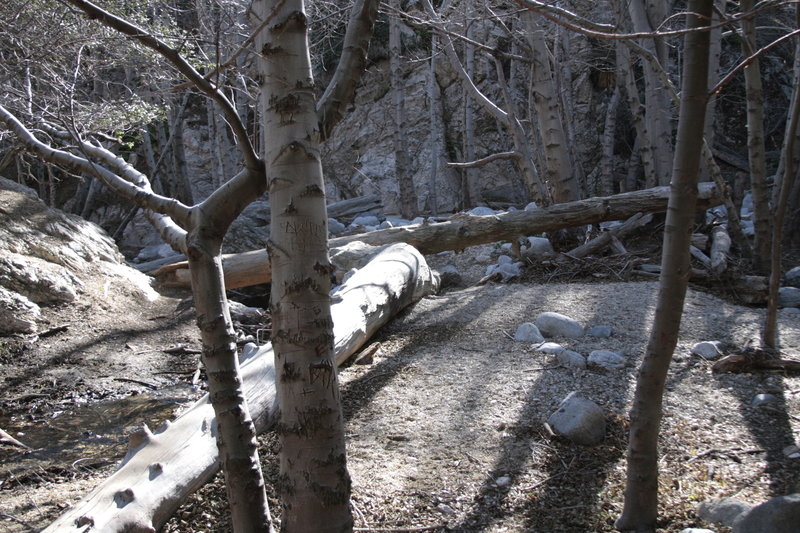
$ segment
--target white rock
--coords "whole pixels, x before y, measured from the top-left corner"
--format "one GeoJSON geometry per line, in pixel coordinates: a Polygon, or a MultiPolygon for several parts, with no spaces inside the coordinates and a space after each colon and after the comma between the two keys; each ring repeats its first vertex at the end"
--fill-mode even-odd
{"type": "Polygon", "coordinates": [[[549,239],[541,237],[527,237],[528,246],[525,251],[526,255],[539,256],[541,255],[555,253],[549,239]]]}
{"type": "Polygon", "coordinates": [[[556,355],[565,350],[561,345],[553,342],[545,342],[536,348],[536,351],[552,355],[556,355]]]}
{"type": "Polygon", "coordinates": [[[497,211],[487,207],[482,206],[478,206],[468,211],[470,215],[480,216],[484,216],[497,214],[497,211]]]}
{"type": "Polygon", "coordinates": [[[536,202],[530,202],[525,206],[524,211],[531,211],[539,208],[536,203],[536,202]]]}
{"type": "Polygon", "coordinates": [[[511,482],[511,478],[508,476],[501,476],[495,480],[495,484],[499,487],[504,487],[508,486],[511,482]]]}
{"type": "Polygon", "coordinates": [[[682,530],[681,529],[680,533],[716,533],[712,530],[711,530],[703,528],[687,528],[682,530]]]}
{"type": "Polygon", "coordinates": [[[514,340],[526,342],[544,342],[544,338],[541,334],[536,326],[533,323],[527,322],[518,326],[514,335],[514,340]]]}
{"type": "Polygon", "coordinates": [[[772,394],[757,394],[753,399],[751,403],[751,407],[758,407],[765,406],[776,405],[780,404],[780,399],[776,396],[772,394]]]}
{"type": "Polygon", "coordinates": [[[723,355],[720,349],[720,341],[704,341],[695,344],[691,347],[690,352],[707,360],[715,360],[723,355]]]}
{"type": "Polygon", "coordinates": [[[754,507],[747,512],[739,515],[733,523],[732,533],[797,533],[800,528],[800,494],[797,493],[774,498],[754,507]]]}
{"type": "Polygon", "coordinates": [[[334,235],[338,235],[342,233],[346,230],[346,226],[337,220],[333,218],[328,218],[328,227],[329,233],[334,235]]]}
{"type": "Polygon", "coordinates": [[[626,359],[622,354],[607,350],[594,350],[589,354],[588,363],[591,366],[597,366],[611,370],[618,370],[624,368],[626,363],[626,359]]]}
{"type": "Polygon", "coordinates": [[[357,217],[352,221],[351,226],[377,226],[381,223],[377,216],[371,215],[362,215],[357,217]]]}
{"type": "Polygon", "coordinates": [[[536,318],[535,322],[541,333],[547,337],[555,337],[557,336],[571,338],[580,338],[585,334],[582,326],[578,322],[571,318],[561,314],[553,312],[546,312],[541,314],[536,318]]]}
{"type": "Polygon", "coordinates": [[[388,229],[394,227],[392,223],[390,221],[386,220],[385,220],[378,225],[378,229],[388,229]]]}
{"type": "Polygon", "coordinates": [[[558,409],[548,419],[548,423],[556,434],[561,435],[578,444],[589,446],[599,444],[605,437],[605,415],[602,409],[592,401],[578,396],[577,392],[571,392],[561,403],[558,409]]]}
{"type": "Polygon", "coordinates": [[[507,255],[500,255],[497,260],[497,264],[500,265],[506,264],[510,264],[514,262],[513,258],[507,255]]]}

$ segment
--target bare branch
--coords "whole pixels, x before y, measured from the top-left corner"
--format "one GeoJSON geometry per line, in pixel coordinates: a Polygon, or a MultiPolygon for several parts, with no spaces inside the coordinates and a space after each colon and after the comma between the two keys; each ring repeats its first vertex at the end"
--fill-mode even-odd
{"type": "Polygon", "coordinates": [[[86,0],[65,0],[80,9],[91,19],[96,19],[104,25],[132,38],[144,46],[157,52],[170,62],[202,92],[217,103],[220,107],[235,135],[237,143],[242,151],[247,168],[256,169],[260,167],[260,160],[248,137],[246,128],[237,113],[232,103],[219,89],[215,87],[181,56],[179,52],[143,29],[113,14],[86,0]]]}
{"type": "Polygon", "coordinates": [[[133,201],[136,205],[153,212],[153,220],[159,222],[155,225],[164,239],[174,246],[181,242],[180,236],[185,235],[185,231],[176,225],[175,221],[187,227],[190,221],[191,209],[178,201],[155,194],[150,188],[146,178],[123,160],[112,154],[103,148],[81,141],[81,146],[87,153],[98,157],[123,171],[120,176],[102,165],[95,164],[87,159],[52,147],[40,141],[11,113],[0,104],[0,119],[11,129],[26,148],[35,153],[45,161],[56,164],[76,174],[86,174],[95,176],[116,193],[133,201]]]}
{"type": "Polygon", "coordinates": [[[474,168],[484,166],[496,160],[517,159],[521,156],[516,152],[510,151],[508,152],[504,152],[496,153],[474,161],[458,163],[454,162],[448,162],[446,166],[453,168],[474,168]]]}

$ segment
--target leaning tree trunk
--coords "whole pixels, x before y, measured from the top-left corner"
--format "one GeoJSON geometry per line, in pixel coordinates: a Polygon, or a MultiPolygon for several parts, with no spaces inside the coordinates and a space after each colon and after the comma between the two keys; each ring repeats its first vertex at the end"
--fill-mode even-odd
{"type": "Polygon", "coordinates": [[[349,506],[350,480],[346,465],[345,444],[337,372],[333,357],[333,339],[329,292],[331,284],[327,242],[327,219],[319,144],[320,136],[308,44],[308,21],[302,0],[256,0],[253,4],[254,16],[263,21],[272,16],[272,21],[257,39],[256,49],[262,52],[258,59],[258,71],[264,81],[260,98],[265,133],[265,160],[270,198],[272,203],[270,240],[267,245],[271,258],[272,276],[271,308],[280,417],[276,431],[281,443],[279,488],[283,505],[282,530],[286,532],[338,532],[351,530],[353,524],[349,506]]]}
{"type": "MultiPolygon", "coordinates": [[[[662,412],[663,392],[670,361],[677,341],[690,268],[689,259],[690,238],[697,196],[697,181],[703,136],[703,127],[707,95],[709,32],[688,33],[684,42],[684,60],[681,104],[670,198],[665,227],[661,275],[657,307],[647,348],[637,380],[631,415],[631,425],[627,456],[627,480],[623,513],[616,523],[619,530],[654,531],[657,517],[658,487],[658,438],[662,412]]],[[[692,28],[708,26],[713,0],[691,0],[688,5],[687,26],[692,28]]]]}
{"type": "MultiPolygon", "coordinates": [[[[760,275],[769,272],[770,257],[771,221],[766,169],[764,126],[764,102],[759,58],[756,56],[744,71],[747,100],[748,153],[754,214],[755,231],[753,263],[756,270],[760,275]]],[[[746,58],[753,55],[757,48],[755,30],[755,21],[751,18],[742,20],[742,50],[746,58]]],[[[741,0],[741,10],[745,12],[753,10],[755,0],[741,0]]]]}

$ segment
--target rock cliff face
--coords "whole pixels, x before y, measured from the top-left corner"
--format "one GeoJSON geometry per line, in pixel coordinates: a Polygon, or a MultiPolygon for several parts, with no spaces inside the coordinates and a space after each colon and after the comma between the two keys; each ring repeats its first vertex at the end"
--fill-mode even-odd
{"type": "Polygon", "coordinates": [[[32,333],[37,331],[42,306],[52,306],[67,303],[88,303],[104,299],[114,299],[119,291],[138,293],[138,297],[154,299],[157,295],[150,287],[146,276],[124,265],[122,256],[111,238],[99,227],[78,217],[48,207],[40,201],[33,190],[0,177],[0,334],[17,333],[32,333]]]}

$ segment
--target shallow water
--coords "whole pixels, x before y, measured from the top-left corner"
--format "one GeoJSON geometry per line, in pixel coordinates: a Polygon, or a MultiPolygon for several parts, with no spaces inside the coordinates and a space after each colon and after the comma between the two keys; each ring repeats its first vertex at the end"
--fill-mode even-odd
{"type": "Polygon", "coordinates": [[[146,423],[153,430],[167,420],[174,418],[176,410],[194,399],[198,394],[191,386],[176,386],[153,392],[129,396],[121,399],[69,407],[48,413],[0,416],[0,426],[9,434],[32,449],[28,450],[4,445],[0,446],[0,478],[34,473],[40,469],[48,471],[88,468],[118,462],[125,454],[129,434],[146,423]]]}

